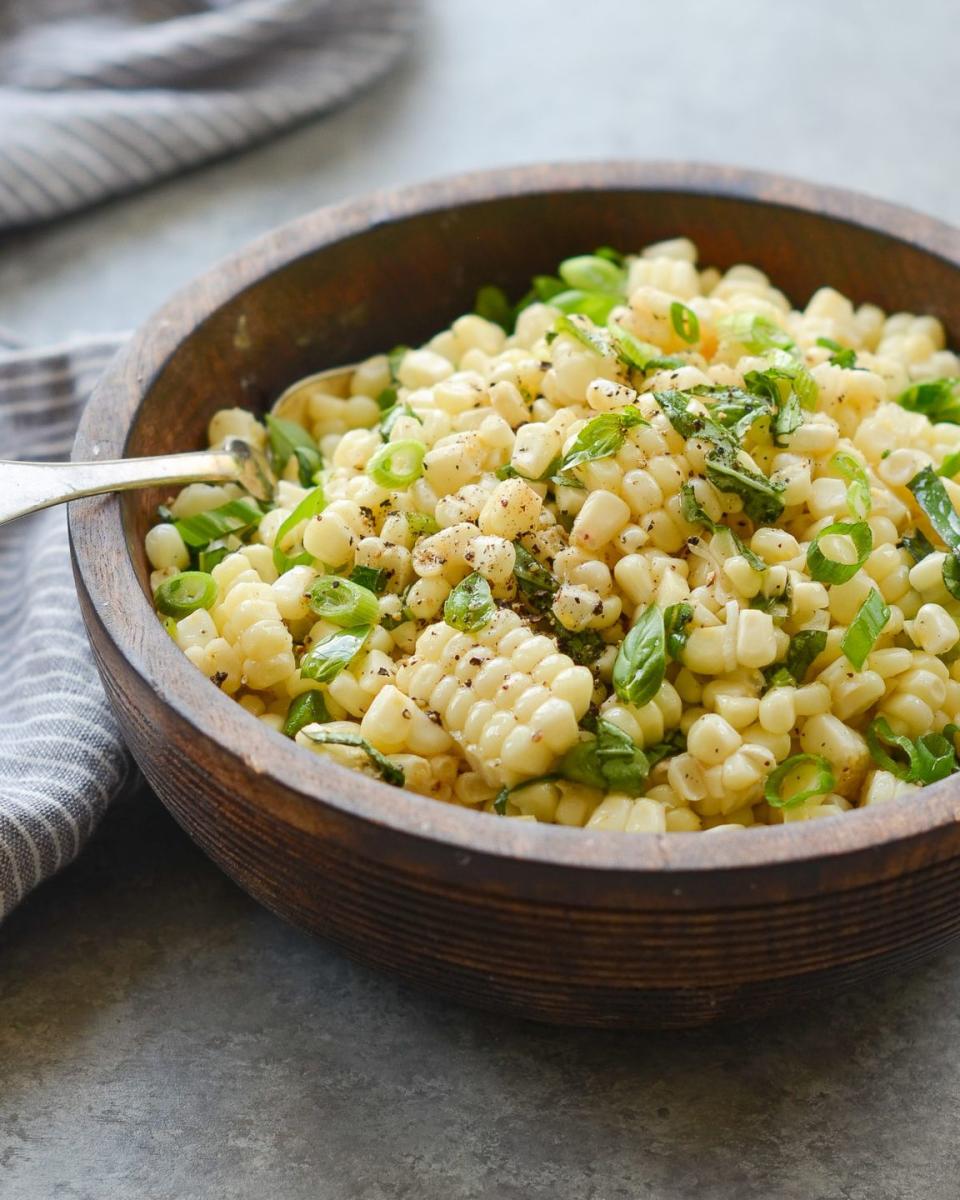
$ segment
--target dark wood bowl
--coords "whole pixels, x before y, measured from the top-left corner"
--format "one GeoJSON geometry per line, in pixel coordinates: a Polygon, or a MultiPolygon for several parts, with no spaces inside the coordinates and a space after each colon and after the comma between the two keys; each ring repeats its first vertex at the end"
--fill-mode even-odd
{"type": "MultiPolygon", "coordinates": [[[[682,1027],[757,1016],[785,1003],[813,1002],[913,961],[954,939],[960,931],[960,780],[950,780],[908,798],[829,820],[722,835],[622,835],[502,820],[402,792],[310,755],[256,721],[199,674],[167,637],[151,611],[142,541],[159,496],[144,493],[75,503],[69,516],[79,595],[98,666],[133,753],[156,792],[187,831],[238,883],[276,913],[335,942],[352,955],[464,1002],[541,1020],[600,1026],[682,1027]]],[[[503,170],[385,194],[308,215],[261,239],[184,290],[146,324],[102,379],[84,415],[74,454],[80,459],[163,453],[200,447],[210,413],[229,403],[264,409],[292,380],[401,342],[417,343],[470,307],[476,286],[491,280],[519,293],[533,273],[552,269],[560,258],[607,243],[630,249],[679,233],[693,237],[710,264],[754,263],[801,305],[823,283],[892,311],[935,312],[960,343],[960,240],[956,231],[923,216],[845,192],[740,171],[676,165],[615,163],[503,170]]]]}

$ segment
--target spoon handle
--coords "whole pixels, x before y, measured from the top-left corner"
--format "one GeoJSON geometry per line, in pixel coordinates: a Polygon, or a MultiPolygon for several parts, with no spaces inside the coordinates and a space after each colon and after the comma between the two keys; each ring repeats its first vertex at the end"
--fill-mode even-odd
{"type": "Polygon", "coordinates": [[[77,498],[104,493],[158,485],[235,480],[238,476],[237,457],[226,451],[205,451],[163,456],[106,461],[38,463],[34,462],[0,461],[0,524],[44,508],[77,498]]]}

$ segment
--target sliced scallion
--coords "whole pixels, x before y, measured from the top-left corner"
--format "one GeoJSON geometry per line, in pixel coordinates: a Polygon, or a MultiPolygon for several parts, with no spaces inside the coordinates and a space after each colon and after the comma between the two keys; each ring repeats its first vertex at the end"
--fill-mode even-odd
{"type": "Polygon", "coordinates": [[[848,482],[847,495],[847,505],[850,512],[857,520],[865,520],[870,514],[872,502],[869,480],[864,467],[854,456],[844,451],[837,451],[829,461],[830,467],[838,472],[848,482]]]}
{"type": "Polygon", "coordinates": [[[361,749],[377,769],[384,781],[402,788],[405,782],[405,771],[372,745],[369,741],[358,734],[330,730],[308,726],[303,731],[307,738],[317,744],[340,745],[361,749]]]}
{"type": "Polygon", "coordinates": [[[818,582],[833,584],[845,583],[854,577],[866,561],[873,549],[873,534],[868,524],[863,521],[853,522],[835,522],[822,529],[811,542],[807,551],[807,564],[811,577],[818,582]],[[856,562],[848,563],[828,558],[819,545],[825,536],[847,536],[852,543],[857,555],[856,562]]]}
{"type": "Polygon", "coordinates": [[[626,278],[623,268],[611,262],[608,258],[595,255],[582,255],[569,258],[560,263],[558,270],[559,275],[569,288],[589,292],[604,292],[622,295],[625,289],[626,278]]]}
{"type": "Polygon", "coordinates": [[[326,636],[304,655],[300,663],[300,676],[320,682],[331,682],[358,655],[372,630],[372,626],[366,625],[345,629],[326,636]]]}
{"type": "Polygon", "coordinates": [[[176,521],[175,526],[187,546],[196,549],[204,548],[212,542],[229,534],[243,535],[258,526],[264,513],[253,500],[237,499],[218,507],[176,521]]]}
{"type": "Polygon", "coordinates": [[[173,576],[160,584],[154,594],[154,603],[159,612],[179,620],[199,609],[208,609],[215,603],[218,592],[217,584],[210,574],[199,571],[186,571],[173,576]]]}
{"type": "Polygon", "coordinates": [[[942,481],[934,472],[931,467],[926,466],[906,484],[938,535],[952,548],[960,548],[960,515],[956,512],[942,481]]]}
{"type": "Polygon", "coordinates": [[[780,808],[793,808],[816,796],[829,794],[835,786],[835,778],[830,764],[822,756],[806,753],[801,753],[788,758],[767,777],[764,789],[764,798],[771,807],[780,808]],[[800,785],[797,790],[786,796],[782,795],[781,789],[788,776],[807,765],[812,766],[817,772],[806,787],[800,779],[795,780],[800,785]]]}
{"type": "Polygon", "coordinates": [[[287,540],[301,524],[310,520],[321,512],[325,506],[325,498],[322,486],[318,485],[302,499],[290,515],[281,525],[274,540],[273,551],[274,564],[279,574],[283,574],[294,566],[307,565],[313,561],[312,556],[305,551],[292,556],[287,554],[284,547],[287,540]]]}
{"type": "Polygon", "coordinates": [[[379,615],[379,603],[376,595],[365,587],[348,579],[337,576],[323,576],[314,582],[308,595],[308,602],[311,609],[317,616],[343,627],[372,625],[376,623],[379,615]]]}
{"type": "Polygon", "coordinates": [[[381,487],[393,489],[404,489],[413,484],[423,474],[423,461],[427,451],[427,446],[418,441],[410,439],[403,439],[393,442],[389,442],[373,455],[368,464],[366,470],[371,479],[381,487]]]}
{"type": "Polygon", "coordinates": [[[700,329],[698,317],[694,311],[679,301],[672,301],[670,308],[670,320],[675,333],[685,342],[689,344],[697,343],[700,336],[700,329]]]}
{"type": "Polygon", "coordinates": [[[854,619],[842,637],[840,646],[842,652],[852,665],[861,670],[865,661],[890,618],[890,610],[877,589],[873,587],[861,605],[854,619]]]}

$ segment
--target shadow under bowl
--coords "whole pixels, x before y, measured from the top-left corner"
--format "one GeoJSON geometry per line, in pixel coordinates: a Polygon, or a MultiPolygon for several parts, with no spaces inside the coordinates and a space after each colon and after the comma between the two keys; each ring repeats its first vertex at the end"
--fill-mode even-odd
{"type": "MultiPolygon", "coordinates": [[[[79,596],[97,663],[129,745],[150,784],[183,827],[230,876],[272,910],[367,961],[457,1000],[535,1019],[598,1026],[684,1027],[758,1016],[781,1005],[811,1002],[928,954],[960,933],[960,783],[951,780],[899,801],[823,821],[709,836],[608,834],[499,819],[403,792],[304,752],[249,715],[196,671],[163,631],[152,610],[142,539],[161,496],[145,492],[76,502],[70,509],[70,528],[79,596]]],[[[628,249],[680,233],[695,239],[707,264],[757,264],[799,305],[823,283],[892,311],[934,312],[960,343],[960,240],[955,230],[914,213],[846,192],[736,170],[671,164],[610,163],[522,168],[464,177],[373,197],[308,215],[257,241],[189,286],[146,323],[104,375],[87,407],[74,452],[78,459],[171,453],[201,446],[213,411],[235,403],[262,411],[297,377],[403,343],[417,344],[470,308],[477,285],[493,281],[520,295],[533,273],[550,271],[561,258],[607,243],[628,249]]]]}

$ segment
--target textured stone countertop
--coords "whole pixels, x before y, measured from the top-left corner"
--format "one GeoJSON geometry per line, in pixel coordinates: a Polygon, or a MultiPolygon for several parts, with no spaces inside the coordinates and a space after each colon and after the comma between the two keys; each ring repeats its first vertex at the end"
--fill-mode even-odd
{"type": "MultiPolygon", "coordinates": [[[[200,854],[147,791],[115,807],[81,860],[27,901],[0,932],[0,1195],[6,1200],[262,1200],[956,1200],[960,1193],[960,952],[955,950],[865,992],[767,1023],[688,1035],[614,1034],[535,1027],[453,1007],[353,964],[257,907],[200,854]]],[[[563,0],[429,0],[419,43],[404,67],[354,105],[263,148],[136,196],[0,244],[0,322],[39,342],[138,322],[178,285],[253,236],[309,208],[378,187],[476,167],[535,160],[633,156],[737,163],[854,187],[960,221],[960,89],[956,85],[956,7],[950,0],[719,4],[696,0],[673,6],[563,0]]]]}

